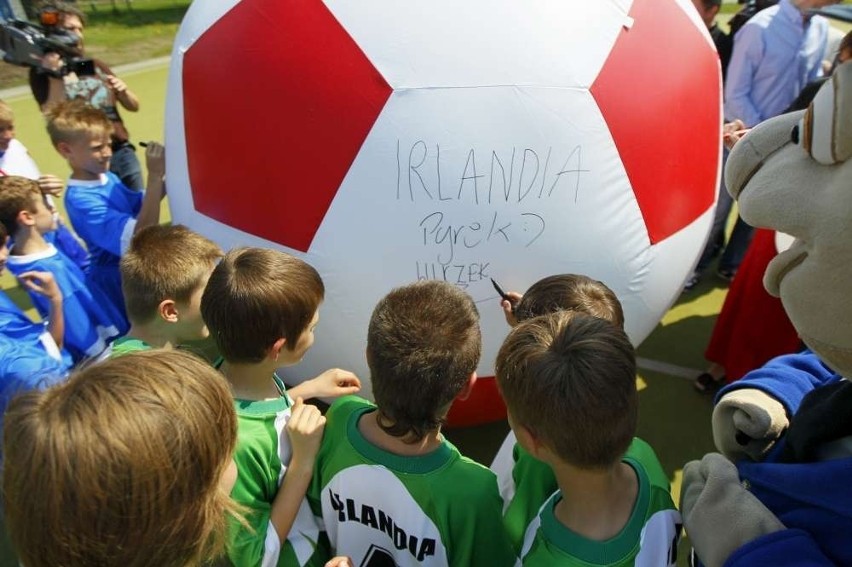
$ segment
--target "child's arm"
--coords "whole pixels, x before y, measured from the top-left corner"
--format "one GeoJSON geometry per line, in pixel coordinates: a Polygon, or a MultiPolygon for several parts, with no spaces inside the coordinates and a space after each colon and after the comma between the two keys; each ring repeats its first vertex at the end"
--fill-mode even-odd
{"type": "Polygon", "coordinates": [[[335,368],[326,371],[314,378],[287,390],[289,394],[293,399],[300,397],[304,399],[321,398],[335,398],[346,395],[357,393],[361,387],[360,381],[354,373],[344,370],[335,368]]]}
{"type": "Polygon", "coordinates": [[[321,441],[326,419],[315,406],[304,404],[300,396],[294,404],[285,430],[292,446],[292,457],[270,511],[270,521],[282,543],[286,540],[304,498],[312,477],[316,457],[321,441]]]}
{"type": "Polygon", "coordinates": [[[47,330],[57,345],[61,348],[63,344],[65,329],[65,324],[63,310],[63,297],[53,275],[49,272],[29,271],[18,275],[19,282],[29,291],[43,296],[49,300],[49,310],[47,330]]]}
{"type": "Polygon", "coordinates": [[[149,142],[146,148],[146,163],[148,171],[146,190],[140,211],[136,219],[134,234],[146,227],[159,224],[160,210],[160,202],[164,195],[165,156],[164,146],[155,142],[149,142]]]}

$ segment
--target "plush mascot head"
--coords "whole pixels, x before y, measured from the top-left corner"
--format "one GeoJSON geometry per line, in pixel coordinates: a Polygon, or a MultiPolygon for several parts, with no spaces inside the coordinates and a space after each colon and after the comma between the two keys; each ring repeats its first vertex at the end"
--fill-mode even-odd
{"type": "Polygon", "coordinates": [[[755,226],[771,228],[796,237],[793,245],[770,262],[763,281],[769,293],[781,298],[785,309],[804,342],[841,375],[852,379],[852,62],[840,66],[806,111],[782,116],[757,126],[734,147],[728,161],[725,174],[729,191],[738,200],[743,220],[755,226]]]}

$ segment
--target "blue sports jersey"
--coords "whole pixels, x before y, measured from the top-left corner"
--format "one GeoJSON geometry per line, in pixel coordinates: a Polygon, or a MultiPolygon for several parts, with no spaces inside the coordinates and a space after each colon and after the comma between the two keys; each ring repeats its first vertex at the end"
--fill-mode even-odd
{"type": "Polygon", "coordinates": [[[110,305],[104,305],[113,320],[120,316],[119,332],[124,333],[129,329],[121,288],[121,280],[118,266],[120,257],[127,249],[135,229],[136,217],[141,209],[143,193],[129,189],[112,173],[105,173],[96,181],[69,180],[65,197],[66,211],[74,229],[87,245],[91,258],[87,282],[92,292],[110,305]]]}
{"type": "Polygon", "coordinates": [[[14,341],[16,345],[27,345],[42,350],[43,354],[57,361],[65,371],[71,368],[73,362],[71,356],[64,348],[60,349],[47,331],[44,323],[34,323],[23,312],[4,292],[0,291],[0,334],[14,341]]]}
{"type": "MultiPolygon", "coordinates": [[[[85,277],[79,267],[61,253],[51,244],[44,252],[20,256],[10,256],[7,261],[8,268],[16,276],[29,271],[40,271],[52,273],[63,296],[63,313],[65,317],[64,344],[76,362],[100,354],[106,347],[108,341],[118,335],[117,325],[111,321],[103,308],[96,301],[85,283],[85,277]]],[[[30,292],[30,299],[43,318],[48,316],[50,307],[49,300],[44,296],[30,292]]]]}
{"type": "Polygon", "coordinates": [[[0,428],[2,428],[3,415],[9,402],[16,395],[22,392],[35,389],[45,388],[65,379],[68,373],[68,367],[49,356],[37,345],[10,338],[4,334],[0,333],[0,428]]]}

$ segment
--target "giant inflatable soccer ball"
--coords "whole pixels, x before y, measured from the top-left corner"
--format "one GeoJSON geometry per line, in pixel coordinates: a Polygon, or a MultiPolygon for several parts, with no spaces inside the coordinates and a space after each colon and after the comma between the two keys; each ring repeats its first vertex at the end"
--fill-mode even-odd
{"type": "MultiPolygon", "coordinates": [[[[653,329],[679,292],[705,241],[715,204],[720,152],[720,78],[717,54],[689,0],[555,0],[534,2],[426,0],[221,0],[192,3],[176,39],[169,81],[166,131],[169,199],[174,221],[186,224],[229,248],[240,245],[275,247],[305,259],[322,274],[327,291],[314,346],[300,365],[285,372],[296,381],[334,366],[355,370],[370,388],[364,353],[368,321],[374,304],[392,288],[422,278],[443,279],[461,286],[475,298],[482,316],[484,347],[479,376],[493,376],[493,361],[507,329],[490,277],[507,289],[523,291],[542,276],[568,272],[587,274],[608,284],[624,303],[627,330],[636,345],[653,329]]],[[[474,423],[500,415],[493,379],[482,379],[471,400],[453,409],[455,424],[474,423]]]]}

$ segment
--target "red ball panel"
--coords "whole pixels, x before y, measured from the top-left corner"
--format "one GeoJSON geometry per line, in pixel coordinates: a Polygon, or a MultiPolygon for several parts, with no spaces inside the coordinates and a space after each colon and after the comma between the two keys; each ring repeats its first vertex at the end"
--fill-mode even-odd
{"type": "Polygon", "coordinates": [[[195,206],[200,212],[230,226],[306,253],[343,179],[392,91],[387,83],[322,2],[302,0],[243,0],[208,29],[186,53],[183,68],[183,102],[188,166],[195,206]]]}
{"type": "Polygon", "coordinates": [[[720,70],[718,56],[677,3],[654,0],[635,0],[630,12],[635,22],[631,28],[623,30],[591,89],[608,125],[632,186],[648,230],[651,244],[659,242],[687,226],[712,205],[715,201],[718,160],[721,144],[720,70]],[[696,111],[710,107],[712,111],[696,111]]]}

